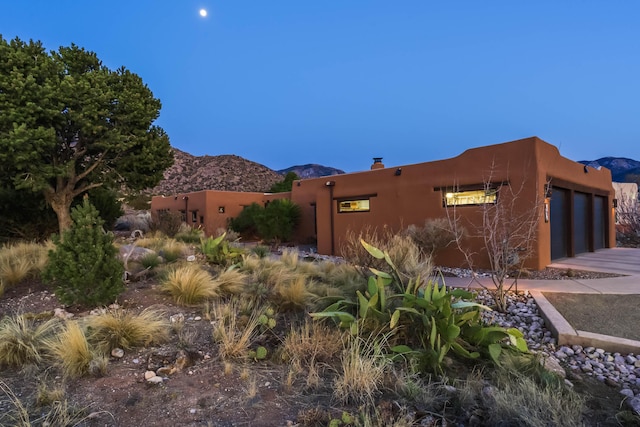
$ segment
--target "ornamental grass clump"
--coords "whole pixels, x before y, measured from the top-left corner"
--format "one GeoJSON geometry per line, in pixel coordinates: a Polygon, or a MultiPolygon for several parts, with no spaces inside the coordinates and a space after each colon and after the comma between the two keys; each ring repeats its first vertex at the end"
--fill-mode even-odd
{"type": "Polygon", "coordinates": [[[55,249],[49,252],[49,263],[43,273],[43,279],[53,286],[57,298],[64,304],[69,305],[78,304],[84,306],[94,306],[111,304],[124,290],[124,267],[121,261],[116,257],[118,250],[113,244],[114,238],[112,233],[106,233],[103,228],[103,222],[94,206],[85,198],[82,205],[73,208],[71,215],[73,222],[71,228],[63,233],[62,238],[54,236],[55,249]]]}
{"type": "Polygon", "coordinates": [[[162,282],[161,285],[162,290],[171,294],[176,303],[184,305],[191,305],[199,303],[215,297],[220,294],[220,284],[214,280],[210,274],[199,266],[194,264],[188,264],[179,266],[170,271],[162,282]]]}
{"type": "Polygon", "coordinates": [[[29,277],[36,276],[40,274],[47,264],[48,256],[49,244],[42,244],[30,242],[17,242],[19,243],[8,244],[0,249],[0,281],[4,282],[5,286],[9,287],[14,285],[29,277]]]}
{"type": "Polygon", "coordinates": [[[148,308],[137,314],[124,310],[116,310],[97,315],[90,316],[87,320],[87,337],[90,342],[106,354],[115,348],[127,349],[165,342],[169,336],[169,325],[165,318],[164,312],[148,308]]]}
{"type": "Polygon", "coordinates": [[[84,330],[77,321],[66,321],[64,330],[58,334],[48,342],[48,348],[50,353],[54,356],[56,363],[61,369],[63,373],[66,377],[76,378],[81,377],[89,373],[98,376],[105,373],[106,369],[107,359],[103,354],[98,353],[93,350],[88,341],[84,330]]]}
{"type": "Polygon", "coordinates": [[[51,319],[44,322],[39,322],[28,318],[24,315],[21,314],[13,316],[5,316],[0,323],[0,366],[21,367],[30,364],[39,364],[43,359],[47,350],[47,340],[56,333],[59,322],[55,319],[51,319]]]}

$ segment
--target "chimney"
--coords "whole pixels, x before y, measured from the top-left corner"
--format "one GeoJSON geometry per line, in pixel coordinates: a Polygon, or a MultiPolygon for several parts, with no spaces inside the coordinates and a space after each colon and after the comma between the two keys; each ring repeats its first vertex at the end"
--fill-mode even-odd
{"type": "Polygon", "coordinates": [[[373,159],[373,163],[371,166],[371,170],[379,169],[383,169],[385,167],[383,163],[382,162],[382,157],[374,157],[373,159]]]}

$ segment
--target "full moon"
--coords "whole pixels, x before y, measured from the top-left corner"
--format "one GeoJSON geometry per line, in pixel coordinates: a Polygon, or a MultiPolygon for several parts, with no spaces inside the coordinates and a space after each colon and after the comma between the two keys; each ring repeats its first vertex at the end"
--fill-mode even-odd
{"type": "Polygon", "coordinates": [[[205,9],[200,9],[199,13],[201,17],[206,17],[207,15],[207,10],[205,9]]]}

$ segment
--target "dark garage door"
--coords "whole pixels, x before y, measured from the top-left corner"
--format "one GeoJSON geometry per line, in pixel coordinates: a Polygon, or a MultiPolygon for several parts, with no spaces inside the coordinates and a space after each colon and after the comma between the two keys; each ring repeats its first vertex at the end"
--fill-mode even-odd
{"type": "Polygon", "coordinates": [[[606,207],[606,198],[601,196],[595,196],[594,205],[594,249],[601,249],[605,247],[605,242],[606,234],[605,229],[606,223],[605,214],[609,211],[606,207]]]}
{"type": "Polygon", "coordinates": [[[586,193],[574,192],[574,199],[573,211],[574,229],[573,237],[574,245],[574,253],[576,254],[584,253],[589,251],[589,234],[590,230],[589,213],[589,198],[586,193]]]}

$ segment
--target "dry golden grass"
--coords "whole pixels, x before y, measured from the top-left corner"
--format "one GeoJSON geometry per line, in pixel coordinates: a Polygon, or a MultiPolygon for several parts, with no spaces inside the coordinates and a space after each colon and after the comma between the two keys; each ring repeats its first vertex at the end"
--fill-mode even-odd
{"type": "Polygon", "coordinates": [[[241,316],[240,308],[241,304],[235,300],[230,301],[232,302],[219,304],[213,307],[212,313],[213,323],[213,341],[219,345],[219,354],[222,360],[237,359],[247,359],[249,355],[249,351],[252,341],[258,330],[259,323],[258,319],[263,310],[257,309],[252,312],[250,316],[241,316]]]}
{"type": "Polygon", "coordinates": [[[217,285],[221,294],[226,295],[237,295],[242,293],[245,289],[248,276],[240,270],[234,269],[228,269],[221,272],[218,276],[214,278],[214,281],[217,285]]]}
{"type": "Polygon", "coordinates": [[[161,311],[148,308],[137,314],[122,310],[109,311],[103,314],[90,316],[87,320],[88,340],[103,352],[107,353],[116,347],[126,349],[165,342],[169,337],[169,325],[166,319],[166,315],[161,311]]]}
{"type": "Polygon", "coordinates": [[[384,355],[380,341],[381,337],[365,337],[354,336],[348,341],[343,352],[338,375],[333,384],[333,394],[336,399],[344,403],[368,405],[373,405],[376,397],[381,391],[389,364],[389,360],[384,355]]]}
{"type": "Polygon", "coordinates": [[[60,402],[64,400],[65,394],[64,387],[55,384],[51,385],[47,382],[40,382],[37,387],[36,402],[36,406],[41,407],[49,406],[56,402],[60,402]]]}
{"type": "Polygon", "coordinates": [[[48,261],[48,251],[52,244],[51,242],[43,244],[24,242],[19,242],[4,246],[0,250],[0,279],[4,282],[5,286],[11,286],[22,281],[28,277],[38,275],[44,268],[48,261]]]}
{"type": "Polygon", "coordinates": [[[322,322],[308,320],[301,326],[293,326],[285,338],[282,347],[282,356],[283,360],[288,362],[299,361],[301,366],[305,368],[315,363],[329,363],[335,360],[344,348],[343,344],[345,337],[343,332],[322,322]]]}
{"type": "Polygon", "coordinates": [[[280,282],[275,285],[273,300],[276,305],[283,310],[287,311],[299,311],[305,309],[309,300],[314,296],[307,290],[307,280],[305,276],[297,276],[293,280],[286,282],[280,282]]]}
{"type": "Polygon", "coordinates": [[[171,270],[161,284],[161,289],[166,292],[170,293],[173,297],[176,303],[184,305],[193,305],[215,297],[219,295],[219,283],[213,280],[212,276],[206,271],[196,264],[183,265],[171,270]]]}
{"type": "Polygon", "coordinates": [[[288,268],[293,270],[297,269],[300,262],[299,256],[299,252],[294,249],[284,249],[279,259],[282,264],[288,268]]]}
{"type": "Polygon", "coordinates": [[[0,320],[0,366],[4,366],[21,367],[30,364],[37,364],[41,362],[47,350],[47,340],[51,338],[55,333],[59,324],[58,319],[51,319],[44,322],[38,322],[28,318],[24,315],[6,316],[1,322],[0,320]]]}
{"type": "Polygon", "coordinates": [[[67,321],[63,330],[54,338],[48,341],[49,352],[55,357],[57,363],[62,370],[65,376],[73,378],[80,377],[90,372],[95,355],[91,348],[83,329],[77,321],[67,321]]]}

